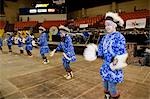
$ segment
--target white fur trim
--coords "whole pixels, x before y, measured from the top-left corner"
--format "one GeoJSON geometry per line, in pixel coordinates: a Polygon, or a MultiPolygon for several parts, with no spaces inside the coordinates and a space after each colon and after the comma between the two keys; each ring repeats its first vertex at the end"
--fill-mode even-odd
{"type": "Polygon", "coordinates": [[[84,49],[84,51],[83,55],[85,59],[85,60],[89,61],[93,61],[97,59],[97,57],[96,53],[98,49],[97,45],[93,44],[89,44],[85,47],[88,47],[84,49]]]}
{"type": "Polygon", "coordinates": [[[61,26],[60,24],[59,29],[63,29],[67,31],[68,32],[70,32],[70,29],[69,28],[62,25],[61,26]]]}
{"type": "Polygon", "coordinates": [[[127,66],[126,59],[127,61],[128,53],[122,55],[118,55],[114,58],[118,60],[117,64],[115,65],[114,66],[112,62],[110,65],[110,67],[114,72],[114,70],[121,69],[127,66]]]}
{"type": "Polygon", "coordinates": [[[39,29],[43,29],[41,30],[46,31],[46,29],[44,27],[40,26],[39,29]]]}
{"type": "Polygon", "coordinates": [[[120,22],[118,24],[119,26],[123,26],[124,22],[122,18],[117,14],[119,13],[107,12],[105,16],[105,18],[109,16],[113,18],[114,22],[120,22]]]}
{"type": "Polygon", "coordinates": [[[29,31],[25,31],[27,32],[25,33],[29,35],[31,33],[29,31]]]}

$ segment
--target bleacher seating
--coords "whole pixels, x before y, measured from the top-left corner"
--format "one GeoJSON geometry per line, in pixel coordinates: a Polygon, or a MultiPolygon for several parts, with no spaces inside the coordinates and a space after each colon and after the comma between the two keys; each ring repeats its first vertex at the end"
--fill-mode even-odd
{"type": "Polygon", "coordinates": [[[124,20],[125,21],[129,19],[133,19],[144,18],[150,17],[150,10],[142,10],[140,11],[141,10],[133,12],[129,12],[119,13],[119,14],[124,20]]]}
{"type": "Polygon", "coordinates": [[[4,21],[0,21],[0,29],[4,29],[5,28],[6,24],[4,21]]]}
{"type": "Polygon", "coordinates": [[[48,29],[52,26],[56,26],[63,25],[65,24],[65,20],[58,20],[54,21],[44,21],[42,24],[42,26],[48,29]]]}
{"type": "MultiPolygon", "coordinates": [[[[90,26],[104,26],[104,15],[100,15],[98,16],[88,17],[84,18],[76,19],[72,22],[74,26],[75,26],[79,27],[81,23],[82,24],[88,24],[90,26]]],[[[129,19],[133,19],[144,18],[149,18],[150,16],[150,10],[137,10],[139,11],[131,12],[122,12],[118,14],[123,18],[124,22],[125,21],[129,19]]],[[[48,20],[50,21],[45,21],[42,23],[40,24],[44,27],[48,29],[52,26],[58,26],[62,24],[63,26],[66,22],[66,20],[56,20],[52,21],[48,20]]],[[[15,24],[15,28],[22,29],[25,27],[33,27],[37,25],[39,23],[36,21],[30,21],[26,22],[16,22],[15,24]]],[[[4,27],[4,23],[2,22],[0,22],[0,28],[3,27],[4,27]]]]}
{"type": "Polygon", "coordinates": [[[93,16],[95,17],[91,17],[78,19],[75,20],[74,23],[75,26],[79,26],[80,24],[84,24],[93,25],[98,22],[102,19],[102,16],[93,16]]]}
{"type": "MultiPolygon", "coordinates": [[[[147,18],[147,20],[150,16],[150,10],[138,10],[140,11],[130,12],[123,12],[118,14],[123,18],[124,21],[131,19],[136,19],[143,18],[147,18]]],[[[105,22],[103,18],[99,23],[99,26],[104,26],[104,22],[105,22]]]]}
{"type": "Polygon", "coordinates": [[[38,21],[28,21],[26,22],[16,22],[14,28],[17,29],[21,29],[31,27],[35,27],[38,23],[38,21]]]}

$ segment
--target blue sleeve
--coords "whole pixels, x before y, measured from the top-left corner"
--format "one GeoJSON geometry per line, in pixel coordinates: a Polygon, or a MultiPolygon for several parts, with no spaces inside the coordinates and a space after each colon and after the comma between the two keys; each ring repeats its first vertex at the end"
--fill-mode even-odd
{"type": "Polygon", "coordinates": [[[11,41],[14,42],[14,38],[12,36],[11,41]]]}
{"type": "Polygon", "coordinates": [[[105,37],[105,35],[100,42],[98,46],[98,56],[103,57],[103,44],[105,37]]]}
{"type": "Polygon", "coordinates": [[[126,49],[126,41],[124,36],[120,33],[118,33],[115,37],[115,39],[113,43],[112,44],[112,49],[115,55],[113,56],[125,54],[127,52],[126,49]]]}
{"type": "Polygon", "coordinates": [[[65,52],[68,57],[71,58],[74,56],[75,56],[74,48],[72,42],[72,40],[70,36],[68,36],[66,42],[67,47],[66,48],[65,52]]]}
{"type": "Polygon", "coordinates": [[[28,37],[27,36],[26,43],[29,44],[32,42],[32,38],[28,37]]]}
{"type": "Polygon", "coordinates": [[[25,42],[28,44],[29,42],[29,37],[27,37],[25,42]]]}
{"type": "Polygon", "coordinates": [[[56,50],[57,51],[63,50],[62,49],[62,44],[63,46],[62,42],[60,42],[57,47],[56,50]]]}
{"type": "Polygon", "coordinates": [[[67,49],[68,51],[72,51],[73,43],[72,45],[72,40],[70,36],[68,36],[66,41],[67,45],[67,49]]]}
{"type": "Polygon", "coordinates": [[[46,37],[46,34],[44,34],[40,36],[39,41],[39,45],[43,45],[41,44],[45,43],[46,39],[47,41],[46,37]]]}
{"type": "Polygon", "coordinates": [[[8,43],[14,42],[12,41],[14,40],[13,37],[9,37],[7,40],[8,43]]]}

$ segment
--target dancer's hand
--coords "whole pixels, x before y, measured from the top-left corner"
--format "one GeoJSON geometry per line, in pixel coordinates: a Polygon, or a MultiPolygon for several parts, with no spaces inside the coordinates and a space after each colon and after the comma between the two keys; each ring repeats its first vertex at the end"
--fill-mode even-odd
{"type": "Polygon", "coordinates": [[[51,57],[54,56],[56,49],[54,49],[50,54],[51,57]]]}
{"type": "Polygon", "coordinates": [[[70,61],[72,59],[70,58],[69,58],[64,52],[63,55],[66,59],[70,61]]]}
{"type": "Polygon", "coordinates": [[[116,65],[118,63],[118,59],[116,58],[114,58],[113,63],[113,65],[116,65]]]}

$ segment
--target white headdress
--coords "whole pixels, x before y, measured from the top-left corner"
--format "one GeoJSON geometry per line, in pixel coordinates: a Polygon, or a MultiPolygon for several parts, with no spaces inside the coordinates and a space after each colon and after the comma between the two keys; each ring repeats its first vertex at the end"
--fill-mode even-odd
{"type": "Polygon", "coordinates": [[[117,14],[119,13],[107,12],[105,16],[105,20],[110,20],[117,24],[118,25],[122,27],[123,27],[124,22],[122,18],[117,14]]]}
{"type": "Polygon", "coordinates": [[[44,31],[45,31],[47,30],[43,27],[41,26],[38,28],[44,31]]]}
{"type": "Polygon", "coordinates": [[[27,33],[25,34],[30,35],[30,32],[28,31],[25,32],[27,33]]]}

